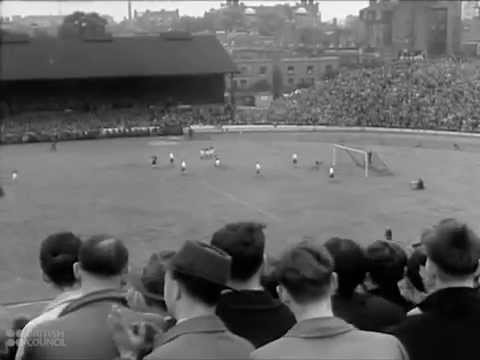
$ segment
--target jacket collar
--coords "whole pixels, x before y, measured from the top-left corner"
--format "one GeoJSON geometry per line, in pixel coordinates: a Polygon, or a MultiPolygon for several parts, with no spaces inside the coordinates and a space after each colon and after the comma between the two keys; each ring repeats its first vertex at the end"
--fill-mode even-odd
{"type": "Polygon", "coordinates": [[[126,293],[124,291],[116,289],[105,289],[103,290],[95,291],[84,295],[74,300],[67,305],[62,311],[59,316],[60,317],[64,316],[79,309],[94,303],[108,301],[119,303],[127,307],[126,293]]]}
{"type": "Polygon", "coordinates": [[[337,317],[327,317],[325,318],[314,318],[302,321],[293,326],[287,333],[285,337],[308,338],[321,338],[334,336],[349,332],[355,329],[354,326],[337,317]]]}
{"type": "Polygon", "coordinates": [[[54,299],[49,303],[47,305],[43,311],[46,312],[51,310],[61,305],[67,304],[68,303],[82,296],[82,293],[78,290],[69,290],[71,291],[66,291],[60,294],[54,299]]]}
{"type": "Polygon", "coordinates": [[[471,311],[480,312],[480,295],[478,290],[470,287],[450,287],[452,288],[447,288],[436,291],[430,295],[421,303],[418,306],[422,312],[434,312],[448,314],[469,314],[471,311]]]}
{"type": "Polygon", "coordinates": [[[227,331],[227,329],[221,320],[217,316],[213,315],[208,315],[187,319],[174,326],[163,335],[160,342],[162,344],[169,342],[180,336],[188,334],[201,333],[214,333],[223,332],[227,331]]]}

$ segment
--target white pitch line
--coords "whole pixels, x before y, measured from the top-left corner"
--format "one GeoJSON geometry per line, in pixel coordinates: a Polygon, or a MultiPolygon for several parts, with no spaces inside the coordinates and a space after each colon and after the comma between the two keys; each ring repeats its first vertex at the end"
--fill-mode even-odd
{"type": "Polygon", "coordinates": [[[207,182],[202,180],[202,184],[211,191],[215,193],[223,196],[227,198],[233,202],[235,202],[242,205],[263,215],[270,218],[271,219],[276,222],[281,222],[281,219],[276,215],[268,211],[261,209],[250,203],[240,199],[231,193],[220,190],[214,187],[207,182]]]}

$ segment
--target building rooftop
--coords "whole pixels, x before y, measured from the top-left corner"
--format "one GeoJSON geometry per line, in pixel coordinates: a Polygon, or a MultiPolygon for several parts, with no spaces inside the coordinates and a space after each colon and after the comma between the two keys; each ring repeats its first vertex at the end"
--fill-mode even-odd
{"type": "Polygon", "coordinates": [[[186,75],[218,74],[236,72],[236,67],[229,55],[219,42],[214,35],[188,36],[170,33],[159,36],[128,37],[91,41],[76,39],[61,40],[56,38],[46,39],[35,39],[28,41],[7,42],[3,39],[0,45],[0,60],[2,67],[0,75],[0,80],[43,80],[83,78],[120,77],[173,76],[186,75]]]}

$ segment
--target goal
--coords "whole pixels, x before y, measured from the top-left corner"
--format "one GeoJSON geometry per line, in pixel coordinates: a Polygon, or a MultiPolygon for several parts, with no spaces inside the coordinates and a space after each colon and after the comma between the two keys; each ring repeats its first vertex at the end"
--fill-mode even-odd
{"type": "Polygon", "coordinates": [[[362,168],[366,177],[368,177],[370,173],[375,173],[377,175],[393,175],[393,173],[386,164],[376,152],[357,148],[354,148],[338,144],[334,144],[332,150],[332,166],[336,166],[338,161],[341,154],[346,154],[346,157],[358,167],[362,168]]]}

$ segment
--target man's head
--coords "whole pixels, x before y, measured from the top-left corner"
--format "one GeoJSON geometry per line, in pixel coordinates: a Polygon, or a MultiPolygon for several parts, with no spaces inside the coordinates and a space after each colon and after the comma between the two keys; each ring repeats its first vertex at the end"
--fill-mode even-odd
{"type": "Polygon", "coordinates": [[[81,240],[71,232],[60,232],[48,236],[41,244],[39,257],[40,261],[40,265],[44,275],[45,280],[58,288],[63,289],[73,287],[77,282],[74,272],[73,266],[78,260],[81,244],[81,240]]]}
{"type": "Polygon", "coordinates": [[[82,282],[82,287],[84,284],[84,280],[105,281],[109,281],[119,285],[121,284],[121,280],[127,269],[129,256],[128,251],[123,242],[111,236],[105,235],[96,235],[83,242],[79,252],[79,261],[74,268],[82,282]]]}
{"type": "Polygon", "coordinates": [[[426,256],[424,246],[421,245],[414,248],[408,259],[406,268],[405,277],[398,283],[398,287],[403,298],[414,304],[418,304],[422,302],[428,294],[427,290],[430,284],[425,283],[424,279],[422,278],[421,271],[424,267],[426,262],[426,256]]]}
{"type": "Polygon", "coordinates": [[[264,258],[265,242],[265,236],[263,230],[265,226],[261,224],[252,222],[245,222],[241,223],[232,223],[227,225],[213,234],[211,244],[221,249],[231,256],[232,261],[231,272],[231,280],[240,282],[250,280],[255,274],[260,274],[264,258]]]}
{"type": "Polygon", "coordinates": [[[422,292],[426,293],[426,284],[424,283],[420,273],[422,267],[425,266],[427,258],[424,246],[420,246],[415,249],[412,253],[408,259],[407,263],[405,276],[416,290],[422,292]]]}
{"type": "Polygon", "coordinates": [[[458,282],[473,281],[479,266],[480,252],[480,240],[476,234],[465,224],[453,219],[447,219],[442,221],[434,227],[433,232],[424,245],[427,255],[424,276],[437,287],[442,286],[447,286],[452,283],[458,282]]]}
{"type": "Polygon", "coordinates": [[[375,284],[381,288],[389,288],[397,286],[397,283],[403,278],[406,264],[407,264],[407,255],[400,245],[396,244],[395,242],[378,240],[374,242],[366,248],[367,265],[370,278],[375,284]]]}
{"type": "Polygon", "coordinates": [[[324,301],[330,298],[336,288],[336,277],[334,273],[334,261],[326,247],[305,241],[286,251],[280,259],[275,271],[276,278],[279,283],[279,294],[281,299],[291,308],[294,313],[304,307],[324,301]]]}
{"type": "Polygon", "coordinates": [[[357,243],[352,240],[335,237],[328,240],[325,244],[326,247],[334,259],[335,265],[335,271],[338,277],[338,292],[340,296],[351,297],[358,285],[360,285],[364,280],[367,270],[367,261],[364,251],[357,243]]]}
{"type": "Polygon", "coordinates": [[[152,254],[148,262],[142,270],[141,273],[135,272],[131,272],[129,275],[129,282],[132,287],[141,294],[147,306],[165,312],[166,308],[164,296],[164,282],[166,270],[168,262],[172,259],[175,254],[175,251],[167,250],[152,254]]]}
{"type": "Polygon", "coordinates": [[[222,290],[224,290],[230,278],[231,259],[230,256],[220,249],[210,245],[196,241],[187,241],[183,246],[171,259],[168,264],[165,276],[164,291],[166,306],[171,315],[178,319],[198,309],[202,309],[202,311],[213,311],[220,298],[222,290]]]}

